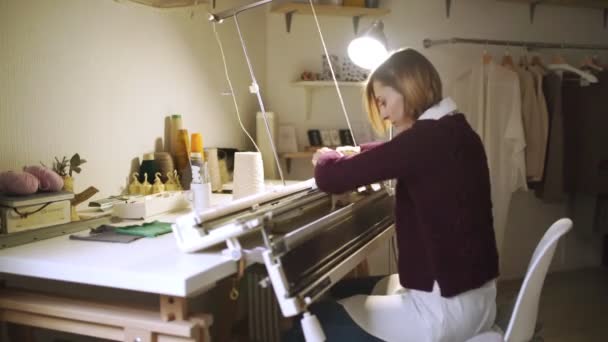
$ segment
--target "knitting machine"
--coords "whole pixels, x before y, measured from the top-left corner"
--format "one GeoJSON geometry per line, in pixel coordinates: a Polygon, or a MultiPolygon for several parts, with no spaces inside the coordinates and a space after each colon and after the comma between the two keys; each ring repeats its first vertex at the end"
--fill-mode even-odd
{"type": "MultiPolygon", "coordinates": [[[[310,180],[259,195],[236,201],[228,206],[196,216],[192,215],[179,219],[174,226],[174,234],[181,249],[188,252],[192,252],[225,242],[228,247],[225,252],[234,259],[245,257],[264,264],[268,274],[267,283],[271,284],[284,317],[306,313],[308,305],[320,298],[328,289],[368,256],[373,250],[389,240],[394,231],[393,200],[386,188],[379,184],[362,187],[349,193],[337,196],[325,193],[316,188],[314,181],[310,180]],[[257,236],[258,240],[254,253],[249,254],[239,240],[255,240],[257,236]]],[[[305,314],[303,325],[312,318],[305,314]]]]}

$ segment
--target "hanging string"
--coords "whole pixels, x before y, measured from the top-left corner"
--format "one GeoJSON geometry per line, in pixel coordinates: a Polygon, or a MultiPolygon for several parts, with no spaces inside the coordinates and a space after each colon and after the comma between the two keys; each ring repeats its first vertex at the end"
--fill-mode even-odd
{"type": "Polygon", "coordinates": [[[350,131],[352,139],[354,145],[357,146],[352,127],[346,108],[333,67],[321,29],[315,9],[313,2],[313,0],[309,0],[314,19],[318,30],[319,35],[330,69],[330,70],[334,83],[341,106],[344,115],[347,122],[348,127],[350,131]]]}
{"type": "Polygon", "coordinates": [[[276,148],[272,134],[268,122],[267,115],[263,101],[260,93],[260,89],[255,76],[251,62],[248,55],[246,47],[240,28],[238,21],[238,16],[236,13],[234,16],[234,20],[242,47],[250,74],[252,83],[250,90],[256,94],[259,105],[263,116],[266,129],[269,140],[273,153],[276,165],[278,169],[281,181],[284,186],[286,185],[276,148]]]}
{"type": "Polygon", "coordinates": [[[216,29],[216,24],[214,21],[213,26],[213,30],[217,43],[219,47],[223,63],[226,78],[232,97],[237,116],[238,121],[242,130],[247,136],[255,147],[258,152],[260,151],[257,145],[254,140],[244,126],[242,122],[238,105],[235,93],[229,74],[225,54],[224,55],[223,45],[221,41],[218,33],[216,29]]]}

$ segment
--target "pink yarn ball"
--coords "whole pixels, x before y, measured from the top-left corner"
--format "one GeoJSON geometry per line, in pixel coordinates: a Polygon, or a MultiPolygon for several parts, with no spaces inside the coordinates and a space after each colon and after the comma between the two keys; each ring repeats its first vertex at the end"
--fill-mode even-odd
{"type": "Polygon", "coordinates": [[[32,166],[24,167],[24,171],[33,175],[39,180],[39,190],[49,192],[54,192],[59,191],[63,188],[64,182],[62,178],[55,172],[45,167],[36,165],[32,166]]]}
{"type": "Polygon", "coordinates": [[[0,174],[0,189],[4,192],[9,194],[22,195],[27,195],[32,194],[37,192],[39,185],[39,180],[33,175],[29,173],[25,172],[18,172],[8,171],[0,174]]]}

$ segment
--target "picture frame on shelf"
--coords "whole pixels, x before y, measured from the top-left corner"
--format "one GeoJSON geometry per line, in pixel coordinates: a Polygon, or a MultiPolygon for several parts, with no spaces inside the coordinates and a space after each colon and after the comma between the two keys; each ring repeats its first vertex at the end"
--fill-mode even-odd
{"type": "Polygon", "coordinates": [[[342,129],[339,131],[340,139],[340,144],[343,146],[354,146],[353,137],[352,139],[351,131],[348,129],[342,129]]]}
{"type": "Polygon", "coordinates": [[[339,131],[338,129],[332,129],[328,132],[330,133],[331,142],[331,146],[339,146],[341,145],[341,141],[339,131]]]}
{"type": "Polygon", "coordinates": [[[323,144],[321,136],[320,130],[316,129],[309,129],[307,133],[310,147],[321,147],[323,144]]]}
{"type": "Polygon", "coordinates": [[[330,130],[321,130],[321,136],[322,146],[332,146],[332,140],[330,130]]]}
{"type": "Polygon", "coordinates": [[[277,143],[277,149],[279,153],[287,153],[298,152],[298,148],[296,132],[295,126],[291,125],[280,125],[279,128],[277,143]]]}

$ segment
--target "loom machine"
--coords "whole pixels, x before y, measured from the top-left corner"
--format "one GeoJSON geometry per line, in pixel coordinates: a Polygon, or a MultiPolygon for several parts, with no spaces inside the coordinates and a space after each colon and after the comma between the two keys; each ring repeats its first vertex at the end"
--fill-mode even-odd
{"type": "Polygon", "coordinates": [[[259,263],[264,264],[268,277],[259,283],[263,286],[271,286],[283,316],[290,317],[303,313],[302,324],[307,341],[324,341],[324,336],[317,320],[306,309],[379,246],[386,245],[394,233],[393,198],[383,185],[373,184],[339,196],[330,195],[317,189],[313,179],[238,200],[225,207],[209,210],[201,215],[192,214],[179,218],[173,229],[179,248],[186,252],[195,252],[220,244],[226,243],[225,255],[235,260],[246,258],[248,263],[259,263]],[[246,241],[249,246],[245,247],[241,240],[246,241]]]}

